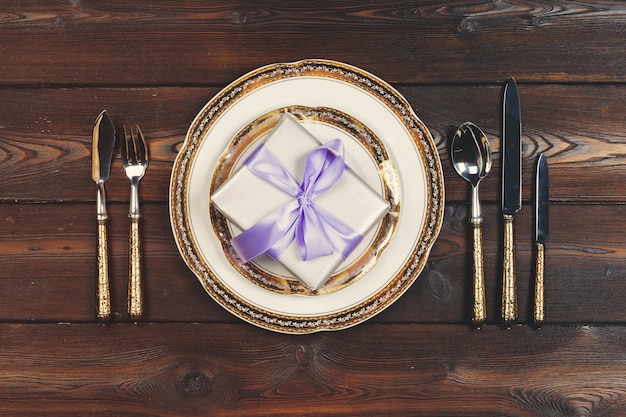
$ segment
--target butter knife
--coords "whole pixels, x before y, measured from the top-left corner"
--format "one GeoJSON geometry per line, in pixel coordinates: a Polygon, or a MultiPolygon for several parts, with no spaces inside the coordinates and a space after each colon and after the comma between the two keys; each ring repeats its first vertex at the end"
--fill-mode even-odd
{"type": "Polygon", "coordinates": [[[97,232],[98,236],[97,243],[97,317],[104,320],[109,318],[111,310],[110,299],[108,257],[107,228],[108,216],[106,206],[105,182],[109,177],[113,150],[115,143],[115,129],[105,109],[97,118],[93,129],[92,146],[92,177],[97,186],[97,232]]]}
{"type": "Polygon", "coordinates": [[[545,275],[544,271],[545,263],[545,244],[548,239],[549,233],[549,216],[548,165],[544,154],[541,154],[537,160],[536,166],[535,179],[535,230],[536,252],[536,268],[534,292],[534,299],[533,318],[534,324],[538,329],[544,323],[545,319],[544,279],[545,275]]]}
{"type": "Polygon", "coordinates": [[[515,80],[511,78],[507,81],[504,89],[503,110],[502,155],[502,210],[504,221],[503,263],[502,286],[502,318],[507,327],[516,321],[518,316],[517,305],[516,271],[513,218],[521,208],[521,183],[522,175],[521,152],[521,116],[518,90],[515,80]]]}

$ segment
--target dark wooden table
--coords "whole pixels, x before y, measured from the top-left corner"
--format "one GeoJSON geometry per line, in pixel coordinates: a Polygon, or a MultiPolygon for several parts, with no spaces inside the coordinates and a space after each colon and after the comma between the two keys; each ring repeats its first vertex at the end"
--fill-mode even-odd
{"type": "Polygon", "coordinates": [[[615,1],[568,2],[496,1],[179,1],[2,1],[0,10],[0,415],[21,416],[273,416],[626,416],[626,209],[626,4],[615,1]],[[180,256],[171,231],[168,208],[169,181],[174,160],[195,114],[225,85],[258,66],[309,58],[333,59],[354,65],[381,77],[402,93],[435,137],[445,176],[446,205],[442,230],[426,266],[411,288],[389,309],[351,329],[299,336],[275,333],[246,324],[223,309],[210,298],[180,256]],[[117,152],[108,184],[113,316],[106,325],[95,318],[96,237],[95,186],[91,179],[91,133],[95,117],[106,107],[119,131],[124,123],[141,125],[153,157],[142,185],[146,303],[145,320],[135,325],[126,313],[128,183],[117,152]],[[508,77],[517,79],[522,103],[524,206],[516,219],[520,320],[512,329],[502,328],[499,317],[502,233],[499,193],[502,88],[508,77]],[[481,183],[489,324],[477,331],[470,326],[468,185],[455,174],[447,152],[453,128],[470,119],[485,131],[494,149],[494,172],[481,183]],[[530,325],[532,281],[534,272],[532,168],[539,153],[546,153],[550,168],[550,239],[547,244],[546,325],[538,331],[530,325]]]}

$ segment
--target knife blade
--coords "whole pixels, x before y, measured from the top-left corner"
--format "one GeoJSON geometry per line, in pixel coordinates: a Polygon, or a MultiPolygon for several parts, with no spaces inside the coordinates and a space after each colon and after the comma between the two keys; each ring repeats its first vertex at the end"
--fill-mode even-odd
{"type": "Polygon", "coordinates": [[[504,221],[504,235],[502,289],[502,318],[505,324],[509,325],[517,320],[517,303],[516,270],[513,221],[516,213],[521,209],[521,183],[522,175],[521,152],[521,115],[518,91],[516,81],[512,78],[507,81],[504,89],[503,110],[502,155],[502,210],[504,221]]]}
{"type": "Polygon", "coordinates": [[[97,185],[97,231],[98,235],[97,248],[98,275],[97,282],[97,316],[101,319],[106,319],[111,315],[108,262],[107,223],[108,217],[106,206],[105,182],[109,178],[111,163],[115,141],[115,128],[105,109],[96,119],[93,130],[92,143],[92,178],[97,185]]]}
{"type": "Polygon", "coordinates": [[[534,299],[533,318],[534,324],[538,329],[544,323],[545,319],[544,278],[545,274],[544,270],[545,264],[545,245],[549,236],[549,215],[548,166],[546,158],[542,152],[538,158],[536,163],[535,180],[535,229],[536,255],[536,271],[535,278],[534,299]]]}

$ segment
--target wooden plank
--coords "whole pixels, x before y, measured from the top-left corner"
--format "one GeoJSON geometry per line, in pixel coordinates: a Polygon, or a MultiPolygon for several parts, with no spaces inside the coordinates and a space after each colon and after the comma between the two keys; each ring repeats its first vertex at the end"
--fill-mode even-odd
{"type": "MultiPolygon", "coordinates": [[[[123,125],[138,124],[142,127],[149,143],[150,153],[150,167],[141,187],[142,199],[166,201],[172,165],[180,144],[184,140],[185,134],[195,115],[217,90],[213,89],[69,89],[10,89],[0,89],[0,97],[8,99],[7,106],[0,107],[0,154],[2,162],[1,179],[6,185],[2,192],[2,199],[10,202],[14,200],[45,201],[88,200],[95,201],[95,186],[91,178],[91,143],[93,124],[97,115],[106,108],[118,129],[118,143],[123,125]]],[[[120,164],[119,142],[107,187],[109,201],[128,201],[129,183],[120,164]]]]}
{"type": "MultiPolygon", "coordinates": [[[[3,289],[0,298],[0,321],[95,321],[95,208],[90,204],[54,204],[2,205],[0,221],[0,275],[3,289]]],[[[551,205],[551,236],[547,246],[547,271],[546,294],[548,323],[617,323],[626,321],[626,311],[617,307],[622,304],[621,296],[626,290],[626,243],[614,229],[623,216],[623,205],[551,205]]],[[[442,230],[424,271],[410,289],[393,305],[373,320],[379,322],[434,323],[466,323],[470,315],[470,234],[467,205],[447,207],[442,230]]],[[[144,208],[143,238],[147,321],[220,322],[238,322],[211,299],[179,255],[172,234],[167,206],[160,204],[146,204],[144,208]]],[[[128,321],[126,302],[128,222],[125,205],[115,204],[110,209],[109,234],[110,241],[113,321],[128,321]]],[[[499,208],[493,205],[484,206],[484,246],[489,323],[499,322],[502,233],[499,208]]],[[[532,209],[525,206],[516,219],[516,233],[520,322],[529,323],[534,264],[532,237],[532,209]]]]}
{"type": "MultiPolygon", "coordinates": [[[[31,205],[5,205],[2,211],[0,239],[0,275],[4,281],[0,307],[0,318],[18,321],[93,321],[95,317],[96,263],[96,227],[95,206],[64,204],[35,204],[31,205]]],[[[151,320],[197,321],[234,320],[229,314],[210,300],[196,278],[184,263],[176,247],[170,226],[167,206],[145,204],[143,208],[142,233],[144,260],[144,282],[146,301],[146,319],[151,320]],[[171,309],[180,313],[172,313],[171,309]]],[[[109,256],[113,320],[128,320],[126,306],[128,267],[128,205],[109,206],[109,256]]]]}
{"type": "Polygon", "coordinates": [[[378,1],[363,3],[342,0],[328,3],[323,7],[308,1],[265,1],[263,5],[250,1],[227,4],[216,2],[119,1],[32,1],[27,4],[3,0],[0,30],[0,84],[19,84],[106,85],[164,85],[223,84],[253,68],[272,63],[319,57],[345,61],[398,83],[494,82],[513,75],[524,81],[547,82],[624,82],[623,62],[613,52],[626,49],[626,40],[618,31],[626,21],[626,5],[616,1],[560,2],[548,8],[531,1],[479,5],[468,1],[378,1]]]}
{"type": "MultiPolygon", "coordinates": [[[[172,164],[194,117],[218,90],[214,88],[70,89],[28,88],[21,89],[5,88],[0,90],[0,132],[0,201],[95,201],[95,187],[90,177],[92,121],[106,107],[119,131],[124,124],[140,124],[148,141],[152,160],[141,188],[142,200],[167,202],[172,164]]],[[[619,85],[521,85],[523,133],[523,199],[530,203],[533,184],[533,165],[539,153],[545,152],[549,162],[551,199],[555,202],[625,202],[626,198],[623,185],[626,180],[626,144],[621,136],[623,116],[626,112],[626,87],[619,85]]],[[[499,200],[501,85],[483,86],[430,86],[402,87],[401,91],[430,130],[437,144],[441,158],[448,201],[468,201],[470,187],[453,171],[448,154],[449,141],[457,126],[467,120],[473,121],[483,129],[491,142],[494,159],[493,171],[481,184],[481,198],[489,203],[499,200]]],[[[127,201],[129,185],[116,152],[110,180],[106,185],[110,201],[127,201]]]]}
{"type": "Polygon", "coordinates": [[[478,331],[463,326],[439,325],[362,325],[345,331],[297,337],[271,333],[246,325],[164,324],[156,325],[30,324],[0,324],[0,414],[15,416],[141,415],[162,416],[329,416],[381,416],[400,415],[423,416],[502,416],[531,417],[542,415],[622,416],[626,411],[625,351],[623,343],[626,333],[624,327],[548,326],[538,332],[522,326],[507,330],[491,327],[478,331]]]}

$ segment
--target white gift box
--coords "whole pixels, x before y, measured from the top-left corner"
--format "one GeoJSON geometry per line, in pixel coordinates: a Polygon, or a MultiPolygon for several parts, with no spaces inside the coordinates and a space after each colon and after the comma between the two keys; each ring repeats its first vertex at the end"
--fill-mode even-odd
{"type": "MultiPolygon", "coordinates": [[[[292,202],[294,198],[268,182],[258,177],[244,166],[232,175],[211,197],[213,203],[239,230],[246,230],[270,213],[292,202]]],[[[315,199],[313,203],[325,209],[363,236],[379,222],[389,209],[389,203],[364,182],[351,170],[347,170],[330,189],[315,199]]],[[[301,183],[307,155],[323,143],[312,135],[291,116],[285,115],[281,121],[272,131],[263,144],[273,152],[296,181],[301,183]]],[[[301,259],[295,240],[277,260],[310,290],[319,289],[344,261],[343,257],[337,253],[305,261],[301,259]]],[[[323,138],[324,142],[335,138],[323,138]]]]}

